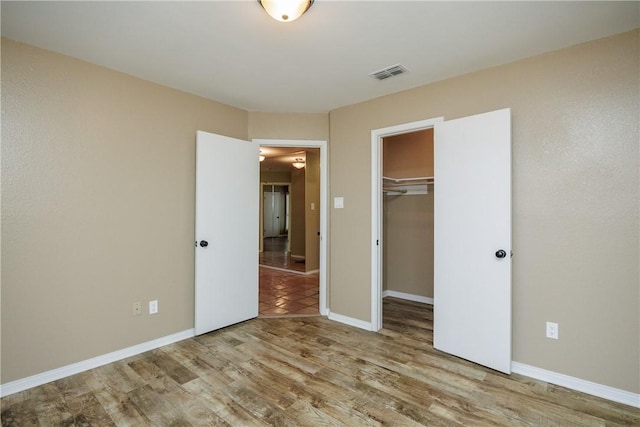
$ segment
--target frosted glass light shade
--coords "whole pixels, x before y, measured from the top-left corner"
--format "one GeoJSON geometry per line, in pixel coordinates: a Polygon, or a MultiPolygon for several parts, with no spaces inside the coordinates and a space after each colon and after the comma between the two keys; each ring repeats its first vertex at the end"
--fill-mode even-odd
{"type": "Polygon", "coordinates": [[[313,0],[258,0],[258,1],[269,15],[276,20],[283,22],[291,22],[298,18],[303,14],[311,7],[313,0]]]}
{"type": "Polygon", "coordinates": [[[296,161],[292,163],[292,166],[297,169],[301,169],[305,167],[305,164],[304,159],[300,158],[296,158],[295,160],[296,161]]]}

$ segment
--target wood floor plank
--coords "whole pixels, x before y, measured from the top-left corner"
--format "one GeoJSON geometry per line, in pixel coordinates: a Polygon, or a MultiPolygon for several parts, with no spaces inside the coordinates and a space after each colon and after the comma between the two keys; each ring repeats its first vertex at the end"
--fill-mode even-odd
{"type": "MultiPolygon", "coordinates": [[[[322,417],[322,425],[376,425],[376,422],[366,423],[366,416],[354,410],[351,404],[353,397],[342,388],[336,387],[322,378],[318,378],[313,374],[319,370],[314,368],[313,373],[288,363],[293,358],[289,355],[271,351],[267,354],[262,351],[258,351],[252,354],[256,356],[244,364],[255,366],[260,378],[260,389],[266,392],[272,391],[274,396],[278,396],[274,404],[281,406],[286,409],[289,405],[302,408],[305,413],[314,414],[314,419],[309,424],[317,425],[320,407],[328,417],[322,417]],[[285,399],[288,403],[283,405],[280,399],[285,399]],[[337,419],[340,423],[336,424],[337,419]]],[[[296,422],[307,425],[307,421],[303,419],[296,422]]]]}
{"type": "Polygon", "coordinates": [[[29,401],[20,401],[11,405],[7,405],[3,407],[0,417],[3,426],[20,427],[30,427],[41,426],[33,403],[29,401]]]}
{"type": "Polygon", "coordinates": [[[150,424],[156,426],[176,426],[185,427],[194,425],[187,421],[184,413],[171,402],[163,398],[150,386],[147,385],[141,388],[136,389],[128,393],[132,402],[141,414],[142,414],[148,419],[150,424]]]}
{"type": "Polygon", "coordinates": [[[79,375],[87,385],[115,424],[119,426],[142,426],[147,425],[147,420],[140,414],[131,401],[128,395],[123,390],[113,387],[111,383],[106,382],[101,374],[102,369],[98,368],[93,370],[79,374],[79,375]]]}
{"type": "Polygon", "coordinates": [[[267,426],[268,424],[255,417],[242,406],[233,399],[232,392],[232,384],[223,388],[214,387],[202,379],[196,379],[182,386],[194,395],[207,402],[209,408],[229,424],[233,426],[267,426]]]}
{"type": "Polygon", "coordinates": [[[333,322],[323,317],[259,318],[186,340],[3,398],[1,402],[2,426],[227,426],[412,426],[640,426],[640,410],[515,374],[509,376],[438,351],[433,348],[433,313],[430,305],[389,298],[384,298],[384,330],[374,333],[333,322]]]}

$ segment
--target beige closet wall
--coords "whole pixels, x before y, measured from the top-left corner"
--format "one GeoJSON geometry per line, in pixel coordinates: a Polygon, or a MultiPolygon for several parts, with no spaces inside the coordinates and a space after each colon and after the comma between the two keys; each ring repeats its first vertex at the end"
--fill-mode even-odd
{"type": "MultiPolygon", "coordinates": [[[[434,260],[433,243],[433,202],[434,198],[433,186],[429,186],[429,193],[417,195],[390,195],[385,193],[383,197],[383,289],[424,297],[433,298],[433,264],[434,260]]],[[[383,165],[383,176],[395,178],[433,177],[434,171],[433,156],[433,129],[420,131],[384,138],[382,151],[383,165]]]]}
{"type": "Polygon", "coordinates": [[[344,196],[344,209],[331,209],[331,312],[366,321],[370,321],[371,255],[371,130],[439,116],[451,119],[508,107],[512,108],[513,170],[513,359],[519,362],[636,393],[640,392],[639,168],[640,66],[639,53],[639,30],[477,72],[331,111],[331,196],[344,196]],[[560,340],[544,338],[545,321],[559,322],[560,340]]]}
{"type": "Polygon", "coordinates": [[[200,129],[246,140],[248,124],[247,112],[64,56],[2,38],[2,308],[2,384],[161,337],[194,328],[194,228],[195,134],[200,129]],[[132,317],[132,302],[146,302],[159,299],[159,315],[132,317]]]}

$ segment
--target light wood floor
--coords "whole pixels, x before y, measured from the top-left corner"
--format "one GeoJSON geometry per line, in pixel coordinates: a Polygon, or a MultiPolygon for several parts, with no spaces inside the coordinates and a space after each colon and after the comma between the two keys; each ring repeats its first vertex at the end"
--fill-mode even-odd
{"type": "Polygon", "coordinates": [[[85,425],[106,426],[207,426],[211,425],[254,426],[270,425],[313,426],[341,425],[350,426],[388,425],[471,426],[589,426],[640,425],[640,410],[516,375],[507,376],[432,350],[431,306],[386,298],[384,305],[384,329],[379,333],[368,332],[336,323],[322,317],[260,318],[168,346],[20,393],[2,399],[2,425],[29,426],[85,425]]]}

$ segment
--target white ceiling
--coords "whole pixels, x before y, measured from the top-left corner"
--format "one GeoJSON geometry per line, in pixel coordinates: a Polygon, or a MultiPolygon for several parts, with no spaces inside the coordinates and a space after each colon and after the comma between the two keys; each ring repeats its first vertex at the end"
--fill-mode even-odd
{"type": "Polygon", "coordinates": [[[1,2],[2,36],[71,56],[250,111],[287,112],[322,112],[436,81],[640,27],[640,2],[571,2],[567,1],[539,2],[324,1],[317,0],[306,14],[293,23],[280,23],[270,18],[255,0],[157,2],[153,1],[113,2],[80,1],[72,2],[1,2]],[[374,80],[367,74],[398,63],[407,67],[409,73],[381,81],[374,80]]]}
{"type": "Polygon", "coordinates": [[[261,146],[260,149],[261,154],[265,156],[265,160],[259,164],[261,171],[288,171],[292,170],[292,163],[298,159],[306,160],[306,150],[320,150],[316,148],[290,147],[269,147],[261,146]]]}

